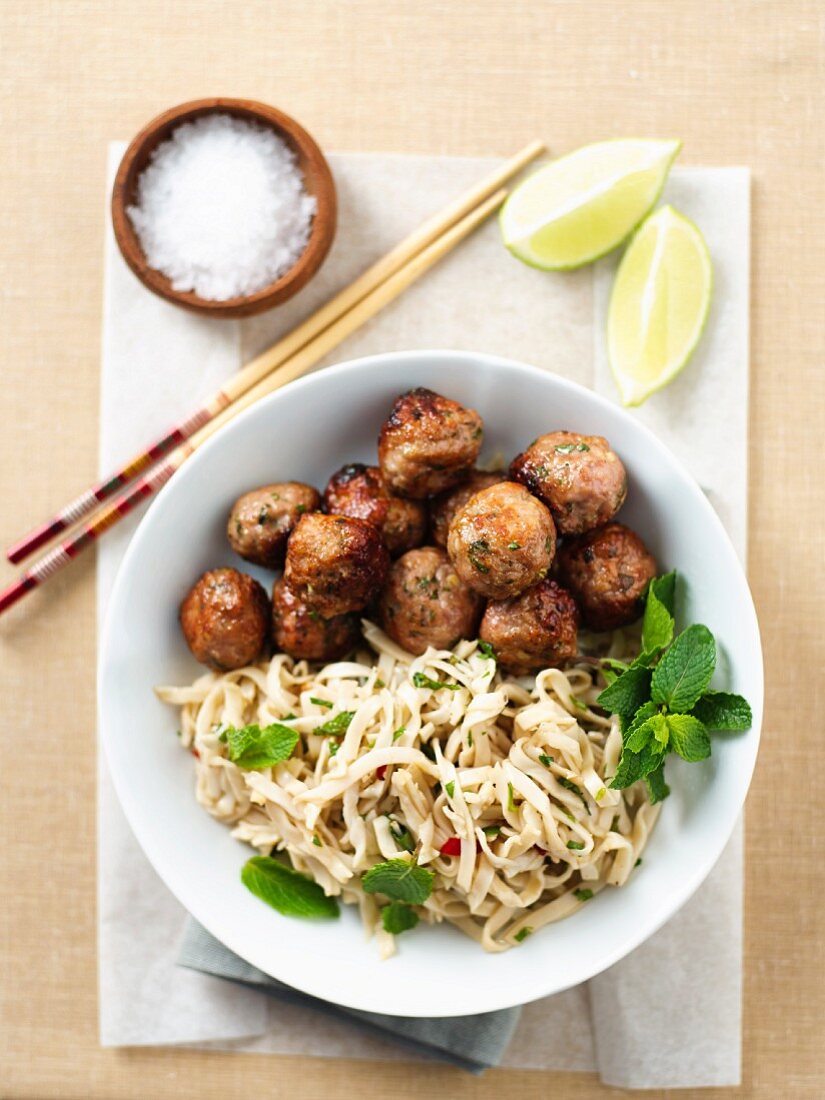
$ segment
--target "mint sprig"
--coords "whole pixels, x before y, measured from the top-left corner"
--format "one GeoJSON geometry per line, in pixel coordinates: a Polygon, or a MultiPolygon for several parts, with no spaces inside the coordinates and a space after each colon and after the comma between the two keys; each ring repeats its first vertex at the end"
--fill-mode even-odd
{"type": "Polygon", "coordinates": [[[362,888],[369,893],[381,893],[392,900],[406,902],[414,905],[421,904],[428,899],[432,891],[434,872],[417,865],[412,859],[396,858],[375,865],[362,877],[362,888]]]}
{"type": "Polygon", "coordinates": [[[643,778],[652,804],[663,800],[670,793],[664,777],[664,760],[671,751],[692,763],[711,756],[710,730],[745,730],[751,726],[753,712],[743,696],[708,689],[716,666],[717,648],[713,634],[703,624],[693,624],[675,636],[674,603],[676,587],[676,573],[670,573],[650,581],[642,626],[642,651],[629,667],[607,660],[603,672],[607,685],[597,700],[604,709],[619,716],[624,745],[617,769],[609,785],[614,789],[624,789],[643,778]]]}
{"type": "Polygon", "coordinates": [[[299,736],[296,731],[279,723],[274,723],[262,729],[256,723],[240,728],[228,727],[221,735],[227,746],[228,759],[242,769],[251,770],[274,766],[288,759],[296,747],[299,736]]]}
{"type": "Polygon", "coordinates": [[[336,899],[325,894],[322,888],[309,877],[269,856],[257,856],[249,859],[244,865],[241,872],[241,881],[256,896],[284,915],[310,919],[336,918],[339,914],[339,907],[336,899]]]}

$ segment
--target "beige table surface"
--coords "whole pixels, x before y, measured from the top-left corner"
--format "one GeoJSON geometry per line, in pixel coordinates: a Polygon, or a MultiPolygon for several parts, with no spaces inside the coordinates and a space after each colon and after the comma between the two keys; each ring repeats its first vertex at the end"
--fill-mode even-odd
{"type": "MultiPolygon", "coordinates": [[[[685,164],[750,164],[754,175],[750,574],[763,630],[768,690],[763,746],[747,810],[744,1085],[737,1095],[776,1097],[825,1095],[823,858],[825,734],[821,628],[825,613],[825,471],[821,447],[825,409],[825,145],[823,141],[825,10],[822,3],[655,0],[394,2],[390,0],[155,0],[0,0],[0,543],[7,541],[94,477],[96,461],[102,238],[101,191],[107,140],[130,135],[153,114],[176,102],[214,93],[260,98],[292,112],[330,149],[504,155],[539,134],[557,151],[611,135],[680,136],[685,164]]],[[[0,1093],[3,1097],[348,1097],[366,1089],[373,1097],[587,1097],[608,1094],[592,1076],[493,1071],[478,1080],[449,1069],[165,1050],[102,1051],[97,1044],[94,830],[94,558],[90,554],[0,623],[0,691],[4,729],[0,770],[2,981],[0,1093]]]]}

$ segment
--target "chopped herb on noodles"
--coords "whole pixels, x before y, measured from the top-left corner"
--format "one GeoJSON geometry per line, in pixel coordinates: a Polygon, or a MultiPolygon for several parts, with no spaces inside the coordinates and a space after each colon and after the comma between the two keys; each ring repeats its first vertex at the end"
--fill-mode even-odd
{"type": "MultiPolygon", "coordinates": [[[[295,869],[310,876],[328,894],[358,905],[367,930],[376,936],[383,957],[394,952],[394,934],[417,923],[411,918],[387,920],[386,899],[363,887],[363,876],[381,862],[403,858],[434,873],[432,891],[413,911],[423,922],[449,921],[491,952],[517,945],[545,925],[572,913],[606,885],[622,886],[638,861],[660,807],[650,804],[643,783],[618,791],[609,788],[623,749],[619,721],[593,706],[603,686],[597,683],[598,663],[584,659],[565,670],[548,668],[531,681],[492,676],[490,648],[463,640],[451,651],[430,651],[414,659],[368,621],[363,634],[372,651],[319,668],[283,655],[224,674],[206,672],[189,687],[157,689],[161,700],[181,707],[181,740],[196,755],[196,799],[209,813],[232,828],[232,835],[264,853],[286,851],[295,869]],[[286,721],[298,737],[286,761],[256,768],[232,762],[224,730],[257,727],[261,732],[286,721]],[[318,715],[318,692],[336,703],[318,715]]],[[[626,635],[617,631],[608,656],[629,659],[632,655],[626,635]]]]}

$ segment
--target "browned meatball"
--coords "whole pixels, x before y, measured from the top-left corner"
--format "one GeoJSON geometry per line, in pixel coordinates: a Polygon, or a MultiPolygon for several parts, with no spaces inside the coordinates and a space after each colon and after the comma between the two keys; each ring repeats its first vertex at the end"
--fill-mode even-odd
{"type": "Polygon", "coordinates": [[[482,620],[479,637],[493,647],[498,663],[509,672],[519,675],[549,667],[556,667],[567,659],[576,655],[579,614],[575,601],[568,591],[550,579],[546,579],[512,599],[489,602],[482,620]]]}
{"type": "Polygon", "coordinates": [[[547,508],[521,485],[507,480],[477,492],[454,517],[448,536],[448,551],[459,575],[467,584],[488,598],[503,599],[515,596],[545,577],[554,557],[556,536],[552,518],[547,508]]]}
{"type": "Polygon", "coordinates": [[[284,579],[280,578],[275,583],[272,594],[272,618],[274,643],[278,649],[298,659],[327,662],[340,659],[352,650],[360,638],[360,624],[358,615],[353,612],[324,620],[318,612],[307,607],[292,591],[284,579]]]}
{"type": "Polygon", "coordinates": [[[264,588],[251,577],[232,568],[220,568],[204,573],[185,597],[180,608],[180,623],[187,642],[196,659],[219,671],[235,669],[251,663],[260,655],[266,638],[269,618],[269,602],[264,588]]]}
{"type": "Polygon", "coordinates": [[[295,595],[326,619],[363,608],[383,585],[389,565],[389,556],[378,529],[364,520],[343,516],[312,513],[301,518],[288,542],[284,576],[295,595]]]}
{"type": "Polygon", "coordinates": [[[511,477],[523,484],[549,507],[561,535],[576,535],[587,531],[610,521],[624,502],[627,491],[627,479],[625,469],[621,461],[603,437],[582,435],[565,430],[541,436],[524,452],[514,459],[510,468],[511,477]]]}
{"type": "Polygon", "coordinates": [[[469,480],[456,488],[437,497],[430,504],[430,532],[432,541],[439,546],[446,547],[449,527],[454,517],[473,495],[482,489],[506,480],[506,474],[473,470],[470,475],[469,480]]]}
{"type": "Polygon", "coordinates": [[[463,638],[474,638],[482,608],[482,599],[462,582],[444,550],[436,547],[424,547],[407,552],[392,565],[380,603],[380,622],[387,634],[411,654],[420,655],[430,646],[440,649],[450,648],[463,638]]]}
{"type": "Polygon", "coordinates": [[[320,495],[312,486],[296,482],[285,482],[267,485],[242,495],[234,504],[229,517],[227,532],[229,541],[234,551],[247,560],[269,568],[282,568],[288,538],[302,514],[317,510],[320,506],[320,495]]]}
{"type": "Polygon", "coordinates": [[[483,436],[483,421],[476,412],[424,388],[417,388],[398,397],[380,432],[378,447],[380,468],[390,491],[400,496],[421,499],[444,491],[458,484],[468,476],[479,454],[483,436]]]}
{"type": "Polygon", "coordinates": [[[619,523],[612,523],[564,544],[559,555],[559,578],[572,592],[580,607],[584,624],[594,630],[609,630],[634,621],[643,611],[642,597],[648,583],[657,573],[657,563],[637,534],[619,523]]]}
{"type": "Polygon", "coordinates": [[[427,516],[425,505],[415,501],[402,499],[391,495],[378,468],[357,463],[344,466],[331,477],[324,494],[324,511],[367,520],[379,528],[391,555],[396,556],[421,544],[426,534],[427,516]]]}

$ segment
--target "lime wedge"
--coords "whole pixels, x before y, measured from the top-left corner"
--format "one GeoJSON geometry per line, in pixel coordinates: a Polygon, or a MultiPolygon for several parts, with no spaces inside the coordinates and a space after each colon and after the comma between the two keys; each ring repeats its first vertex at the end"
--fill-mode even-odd
{"type": "Polygon", "coordinates": [[[515,256],[527,263],[545,270],[571,269],[593,261],[619,245],[641,221],[657,201],[673,160],[681,147],[681,142],[625,139],[604,142],[586,146],[542,168],[519,185],[508,198],[501,211],[500,224],[505,245],[515,256]]]}
{"type": "Polygon", "coordinates": [[[698,228],[670,206],[665,206],[645,221],[629,245],[617,272],[608,310],[607,341],[610,365],[625,406],[637,406],[672,380],[684,367],[698,342],[708,314],[713,280],[710,254],[698,228]]]}

